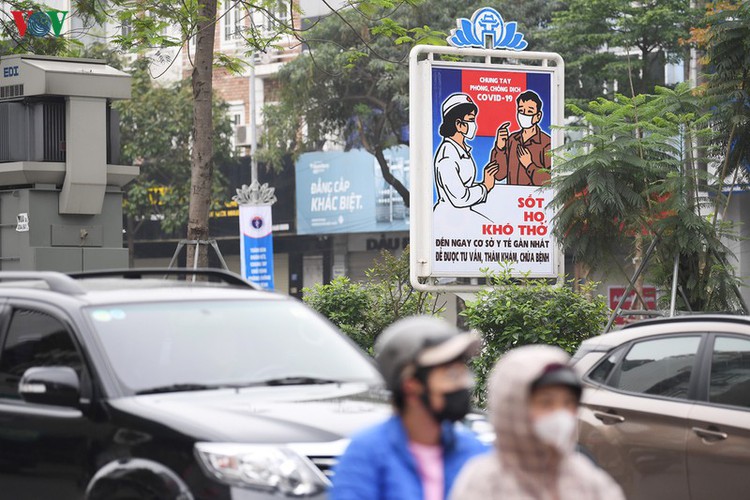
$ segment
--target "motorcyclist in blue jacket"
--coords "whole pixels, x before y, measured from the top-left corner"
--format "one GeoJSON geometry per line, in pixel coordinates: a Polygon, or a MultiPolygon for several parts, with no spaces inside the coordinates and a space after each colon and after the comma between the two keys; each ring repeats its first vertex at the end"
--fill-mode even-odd
{"type": "Polygon", "coordinates": [[[393,397],[394,415],[388,420],[353,437],[335,469],[330,500],[445,500],[458,473],[467,460],[488,450],[473,434],[454,425],[469,412],[474,380],[465,362],[477,352],[481,342],[477,334],[461,331],[444,320],[427,316],[416,316],[397,321],[381,334],[375,346],[376,362],[393,397]]]}

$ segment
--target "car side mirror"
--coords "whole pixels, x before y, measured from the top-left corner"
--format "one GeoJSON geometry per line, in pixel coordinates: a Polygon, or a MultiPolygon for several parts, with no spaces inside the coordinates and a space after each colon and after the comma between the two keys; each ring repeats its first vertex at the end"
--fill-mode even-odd
{"type": "Polygon", "coordinates": [[[57,366],[47,366],[43,367],[32,367],[25,371],[18,385],[18,392],[23,400],[30,403],[69,407],[78,407],[80,403],[80,382],[77,374],[71,367],[57,366]]]}

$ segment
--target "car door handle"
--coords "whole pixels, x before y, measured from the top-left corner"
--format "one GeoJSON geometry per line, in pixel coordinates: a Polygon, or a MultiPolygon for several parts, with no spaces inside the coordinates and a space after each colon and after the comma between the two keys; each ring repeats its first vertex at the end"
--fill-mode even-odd
{"type": "Polygon", "coordinates": [[[704,429],[697,427],[693,427],[692,430],[694,432],[700,437],[708,441],[718,441],[727,439],[729,437],[726,433],[715,430],[704,429]]]}
{"type": "Polygon", "coordinates": [[[606,412],[594,411],[593,413],[594,417],[601,421],[607,425],[615,424],[625,422],[625,417],[611,413],[606,412]]]}

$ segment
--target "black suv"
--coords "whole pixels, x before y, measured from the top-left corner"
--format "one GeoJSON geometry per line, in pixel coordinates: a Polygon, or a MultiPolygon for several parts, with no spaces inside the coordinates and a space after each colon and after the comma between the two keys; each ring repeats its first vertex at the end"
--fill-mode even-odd
{"type": "Polygon", "coordinates": [[[390,412],[379,374],[369,359],[327,321],[295,299],[256,289],[236,275],[213,270],[131,270],[67,275],[50,272],[2,272],[0,276],[0,498],[17,499],[265,499],[285,497],[325,498],[330,470],[353,432],[385,418],[390,412]]]}

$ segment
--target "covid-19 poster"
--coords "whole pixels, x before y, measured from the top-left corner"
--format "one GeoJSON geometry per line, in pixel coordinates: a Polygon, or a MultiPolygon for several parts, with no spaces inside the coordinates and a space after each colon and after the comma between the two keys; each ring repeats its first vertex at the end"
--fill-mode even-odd
{"type": "Polygon", "coordinates": [[[481,276],[484,268],[496,269],[501,261],[510,265],[514,275],[556,276],[556,248],[550,224],[553,213],[547,208],[553,194],[549,186],[552,169],[550,150],[556,146],[552,127],[558,111],[552,69],[494,69],[486,67],[458,67],[433,65],[431,69],[431,109],[432,201],[431,276],[481,276]]]}

